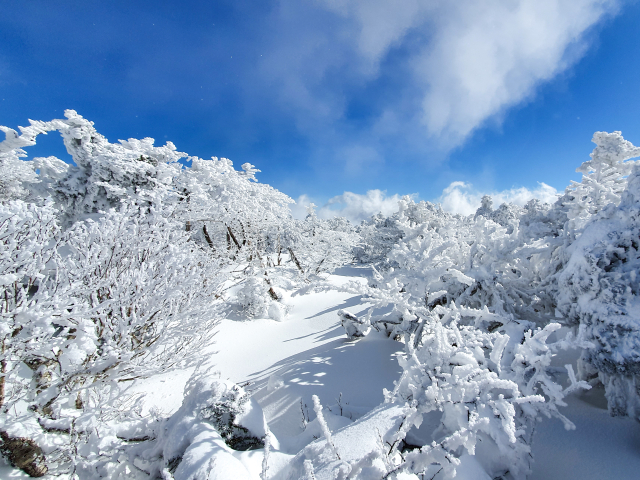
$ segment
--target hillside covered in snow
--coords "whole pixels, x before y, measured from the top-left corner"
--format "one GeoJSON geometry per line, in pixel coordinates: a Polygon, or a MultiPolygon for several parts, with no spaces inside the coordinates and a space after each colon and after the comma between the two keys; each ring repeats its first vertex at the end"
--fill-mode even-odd
{"type": "Polygon", "coordinates": [[[488,196],[474,215],[454,215],[429,202],[401,198],[396,212],[354,225],[343,218],[321,219],[311,205],[304,221],[291,218],[289,196],[257,180],[258,169],[246,162],[238,171],[228,159],[203,160],[177,151],[172,142],[158,148],[150,138],[111,143],[75,111],[67,111],[63,120],[33,121],[19,132],[1,126],[7,137],[0,145],[0,369],[0,449],[4,463],[0,477],[151,479],[178,480],[275,479],[536,479],[635,478],[640,467],[640,252],[640,152],[619,133],[595,132],[592,158],[578,167],[583,180],[571,183],[552,205],[533,199],[523,207],[511,204],[494,205],[488,196]],[[59,132],[74,164],[52,157],[28,158],[28,147],[46,133],[59,132]]]}

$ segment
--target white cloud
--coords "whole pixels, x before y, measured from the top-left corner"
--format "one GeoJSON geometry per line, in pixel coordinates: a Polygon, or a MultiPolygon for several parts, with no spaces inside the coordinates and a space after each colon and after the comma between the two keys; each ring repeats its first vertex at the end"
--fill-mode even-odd
{"type": "Polygon", "coordinates": [[[295,117],[298,128],[319,146],[335,145],[335,155],[356,142],[379,152],[366,158],[391,158],[400,143],[405,142],[409,151],[420,154],[436,145],[444,151],[458,146],[476,129],[493,119],[499,119],[508,108],[530,98],[540,84],[551,79],[575,63],[587,49],[589,30],[606,16],[617,11],[619,0],[495,0],[487,3],[474,0],[406,0],[399,2],[384,0],[318,0],[311,2],[280,0],[279,7],[268,20],[274,35],[268,35],[259,79],[277,87],[281,104],[295,117]],[[349,118],[350,101],[355,94],[382,77],[394,79],[397,94],[371,98],[377,107],[365,123],[355,125],[349,118]],[[390,142],[380,142],[381,125],[390,133],[390,142]],[[421,126],[422,135],[415,134],[416,125],[421,126]]]}
{"type": "Polygon", "coordinates": [[[424,121],[430,134],[454,145],[458,144],[487,119],[531,96],[539,84],[552,78],[574,63],[583,53],[586,47],[584,33],[615,6],[615,2],[603,0],[507,0],[488,3],[468,0],[447,3],[435,25],[434,40],[419,54],[415,72],[424,79],[428,88],[424,91],[423,106],[424,121]]]}
{"type": "Polygon", "coordinates": [[[444,189],[442,195],[435,201],[441,204],[444,210],[453,213],[457,213],[465,215],[473,214],[480,206],[482,197],[487,194],[492,197],[494,208],[504,203],[512,203],[523,207],[531,199],[536,198],[547,203],[552,203],[556,201],[558,193],[556,189],[544,183],[540,182],[538,188],[531,190],[524,187],[514,188],[497,192],[485,192],[474,189],[471,184],[459,181],[451,183],[448,187],[444,189]]]}
{"type": "Polygon", "coordinates": [[[295,204],[289,204],[289,208],[290,208],[293,218],[301,220],[305,218],[307,214],[307,209],[312,202],[310,197],[304,193],[303,195],[299,196],[297,200],[295,200],[295,204]]]}
{"type": "MultiPolygon", "coordinates": [[[[441,196],[433,200],[434,203],[440,203],[445,211],[466,215],[473,214],[480,207],[482,196],[487,195],[492,197],[494,208],[504,203],[511,203],[522,206],[532,199],[536,198],[547,203],[554,203],[558,197],[558,193],[556,189],[542,182],[538,182],[538,187],[534,189],[522,187],[499,191],[483,191],[474,188],[472,184],[456,180],[443,190],[441,196]]],[[[316,214],[321,218],[331,218],[335,216],[341,216],[346,218],[356,225],[378,213],[389,216],[398,211],[398,202],[402,197],[396,194],[390,196],[384,191],[376,189],[367,191],[364,195],[351,192],[345,192],[341,195],[333,197],[316,210],[316,214]]],[[[304,193],[296,200],[296,204],[290,206],[294,218],[302,219],[306,217],[308,207],[314,200],[304,193]]],[[[409,195],[415,199],[417,195],[409,195]]]]}
{"type": "MultiPolygon", "coordinates": [[[[398,210],[398,202],[401,197],[397,194],[388,196],[385,191],[375,189],[369,191],[365,194],[358,194],[351,192],[345,192],[341,195],[330,198],[322,207],[315,209],[319,218],[331,218],[337,216],[345,217],[353,223],[358,224],[363,220],[369,219],[373,215],[380,213],[386,216],[393,214],[398,210]]],[[[294,218],[303,219],[307,213],[307,207],[312,203],[312,199],[306,195],[302,195],[296,200],[296,204],[290,207],[294,218]]]]}

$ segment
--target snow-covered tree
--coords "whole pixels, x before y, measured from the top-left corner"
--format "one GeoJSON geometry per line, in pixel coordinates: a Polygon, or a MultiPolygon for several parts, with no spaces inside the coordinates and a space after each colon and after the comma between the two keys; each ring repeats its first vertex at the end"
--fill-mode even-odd
{"type": "Polygon", "coordinates": [[[623,138],[621,132],[617,131],[612,133],[602,132],[595,132],[592,141],[597,146],[590,155],[591,160],[584,162],[576,171],[583,174],[581,182],[572,182],[561,199],[561,203],[566,207],[569,223],[569,232],[579,232],[592,215],[596,214],[611,203],[616,205],[620,202],[621,194],[626,187],[627,179],[637,161],[628,161],[633,158],[640,156],[640,147],[636,147],[630,142],[623,138]]]}
{"type": "Polygon", "coordinates": [[[0,130],[5,133],[5,140],[0,143],[0,200],[7,200],[27,197],[31,186],[38,181],[33,162],[28,162],[21,160],[28,155],[22,148],[34,145],[36,136],[53,128],[43,122],[36,122],[32,121],[30,127],[20,127],[21,133],[4,126],[0,126],[0,130]]]}
{"type": "Polygon", "coordinates": [[[294,200],[272,187],[258,182],[255,176],[259,171],[253,165],[246,163],[242,165],[242,171],[235,171],[231,160],[214,158],[207,160],[190,157],[191,167],[185,169],[174,180],[176,190],[179,194],[179,212],[191,231],[198,235],[202,242],[219,255],[237,257],[244,261],[252,261],[263,255],[277,253],[278,247],[279,230],[289,220],[291,215],[287,205],[294,200]]]}
{"type": "Polygon", "coordinates": [[[357,227],[357,232],[361,238],[359,244],[354,247],[354,256],[356,261],[360,263],[371,263],[375,264],[380,268],[387,268],[388,254],[396,243],[402,238],[402,231],[397,225],[397,220],[395,216],[385,217],[380,213],[373,216],[367,221],[363,221],[361,225],[357,227]]]}
{"type": "Polygon", "coordinates": [[[26,168],[39,170],[37,180],[44,183],[47,189],[33,187],[34,192],[44,196],[53,196],[65,217],[65,223],[69,225],[87,213],[94,213],[116,206],[123,199],[135,197],[144,198],[146,192],[154,190],[170,190],[173,178],[180,173],[182,167],[177,161],[187,155],[177,151],[171,141],[162,147],[153,147],[153,139],[147,138],[142,140],[132,139],[112,144],[94,128],[93,124],[72,110],[65,110],[65,119],[57,119],[47,122],[32,121],[29,127],[21,127],[21,134],[2,126],[8,138],[0,144],[0,149],[5,158],[11,159],[15,171],[26,168]],[[62,161],[53,157],[26,162],[18,169],[15,160],[25,155],[22,147],[35,145],[37,135],[49,132],[57,129],[62,137],[65,146],[75,164],[65,167],[62,161]]]}
{"type": "Polygon", "coordinates": [[[170,190],[173,178],[181,172],[181,166],[177,161],[187,155],[178,151],[170,141],[163,147],[154,147],[152,138],[122,140],[116,144],[112,144],[94,128],[93,124],[72,110],[66,110],[65,114],[66,120],[54,120],[50,122],[60,132],[67,150],[76,165],[70,168],[64,178],[60,179],[53,188],[56,199],[60,202],[65,213],[71,222],[88,213],[95,213],[118,205],[121,200],[129,198],[144,198],[149,191],[157,190],[164,191],[170,190]]]}
{"type": "Polygon", "coordinates": [[[353,258],[353,248],[358,243],[359,237],[352,225],[345,218],[322,219],[318,218],[314,209],[315,205],[311,204],[308,209],[308,214],[304,221],[298,221],[288,224],[287,234],[284,240],[291,259],[305,279],[324,272],[331,273],[337,268],[351,262],[353,258]]]}
{"type": "Polygon", "coordinates": [[[614,415],[628,415],[640,420],[640,277],[638,273],[640,268],[640,170],[636,167],[635,171],[630,175],[627,188],[622,194],[622,200],[619,206],[613,203],[599,212],[584,229],[583,233],[567,250],[569,258],[563,270],[558,273],[558,310],[568,324],[579,325],[585,332],[587,339],[593,343],[593,347],[585,350],[581,360],[581,375],[588,379],[597,376],[604,385],[610,413],[614,415]]]}
{"type": "Polygon", "coordinates": [[[151,203],[174,204],[173,214],[196,239],[211,249],[210,254],[235,257],[241,249],[244,260],[277,250],[278,231],[291,215],[287,205],[294,201],[268,185],[259,183],[254,175],[260,171],[247,162],[240,171],[236,171],[229,159],[203,160],[178,151],[170,141],[165,146],[155,147],[151,138],[122,140],[114,145],[97,132],[93,124],[72,110],[66,110],[64,119],[57,119],[47,122],[31,122],[30,127],[21,127],[21,134],[2,126],[8,138],[0,144],[0,167],[6,170],[2,180],[7,184],[4,193],[12,198],[29,194],[31,199],[50,196],[56,201],[66,227],[80,219],[118,205],[121,200],[134,198],[151,203]],[[37,135],[56,130],[61,134],[64,144],[76,165],[69,165],[54,157],[39,158],[26,162],[19,159],[27,155],[21,147],[35,145],[37,135]],[[190,166],[186,167],[178,161],[185,158],[190,166]]]}
{"type": "Polygon", "coordinates": [[[495,210],[492,207],[493,203],[491,197],[487,195],[483,196],[481,205],[476,212],[474,218],[481,216],[489,220],[492,220],[507,229],[507,233],[512,233],[519,223],[519,219],[522,214],[522,209],[515,205],[504,203],[495,210]]]}

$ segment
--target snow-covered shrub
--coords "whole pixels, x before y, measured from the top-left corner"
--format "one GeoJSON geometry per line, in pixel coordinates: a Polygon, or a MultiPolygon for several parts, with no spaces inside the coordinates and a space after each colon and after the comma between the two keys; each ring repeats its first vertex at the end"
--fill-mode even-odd
{"type": "Polygon", "coordinates": [[[27,162],[20,159],[28,156],[22,147],[35,145],[35,137],[50,130],[54,127],[44,122],[30,121],[31,125],[27,127],[20,127],[20,134],[11,128],[0,126],[0,131],[4,132],[6,137],[4,141],[0,142],[0,200],[7,200],[27,197],[30,191],[39,180],[35,170],[34,162],[27,162]]]}
{"type": "Polygon", "coordinates": [[[242,287],[236,292],[236,300],[243,314],[250,318],[270,318],[277,321],[282,321],[286,316],[288,308],[282,301],[283,291],[278,285],[292,285],[288,277],[296,276],[289,268],[288,272],[284,267],[274,267],[257,270],[249,267],[245,275],[245,279],[242,283],[242,287]]]}
{"type": "Polygon", "coordinates": [[[50,203],[39,206],[18,200],[0,203],[0,312],[0,336],[2,340],[0,390],[0,406],[5,411],[24,394],[28,386],[22,380],[23,360],[36,372],[36,385],[41,384],[40,388],[45,388],[48,378],[40,367],[47,362],[38,360],[43,353],[51,347],[41,340],[54,333],[53,316],[60,313],[64,306],[52,299],[51,280],[47,278],[47,270],[57,258],[59,228],[56,221],[56,213],[50,203]]]}
{"type": "Polygon", "coordinates": [[[330,273],[353,260],[353,247],[359,242],[359,236],[352,225],[345,218],[335,218],[327,220],[318,218],[314,210],[315,204],[310,204],[309,213],[304,221],[295,221],[288,224],[287,233],[284,240],[291,259],[306,280],[321,273],[330,273]]]}
{"type": "MultiPolygon", "coordinates": [[[[6,377],[9,392],[17,392],[6,399],[0,422],[11,437],[30,437],[47,451],[47,467],[60,471],[74,467],[95,473],[108,459],[89,455],[101,431],[104,439],[107,420],[116,414],[118,401],[129,381],[197,361],[197,355],[183,355],[188,351],[194,353],[211,337],[217,319],[211,303],[220,286],[219,271],[198,245],[190,242],[188,233],[154,209],[133,204],[123,204],[119,210],[112,209],[98,221],[89,220],[76,224],[62,236],[64,257],[51,257],[45,273],[16,272],[2,276],[8,282],[3,287],[20,284],[17,298],[25,300],[6,312],[4,337],[11,336],[15,348],[11,348],[8,368],[23,369],[19,374],[6,377]],[[42,434],[49,430],[67,433],[72,439],[65,442],[42,434]],[[42,278],[34,295],[28,291],[33,283],[29,275],[42,278]],[[32,372],[25,375],[25,364],[32,372]]],[[[13,242],[25,238],[25,251],[38,261],[37,251],[49,245],[48,239],[29,239],[29,235],[48,232],[47,222],[30,226],[29,233],[18,231],[11,233],[13,242]]],[[[24,213],[35,208],[23,207],[24,213]]],[[[111,451],[105,444],[103,452],[111,451]]]]}
{"type": "MultiPolygon", "coordinates": [[[[139,458],[148,463],[150,477],[154,478],[164,472],[176,480],[192,480],[213,478],[220,479],[250,478],[244,466],[233,455],[233,450],[245,450],[263,447],[267,429],[266,422],[260,406],[240,386],[213,378],[198,376],[191,379],[185,388],[185,395],[181,408],[167,420],[156,425],[157,437],[138,453],[139,458]]],[[[272,435],[271,442],[277,445],[277,441],[272,435]]]]}
{"type": "Polygon", "coordinates": [[[323,408],[321,404],[318,396],[313,395],[312,399],[314,412],[316,413],[316,417],[321,429],[323,435],[326,440],[327,445],[339,461],[341,459],[339,453],[336,448],[332,441],[331,433],[323,414],[323,408]]]}
{"type": "Polygon", "coordinates": [[[530,471],[530,444],[536,417],[541,414],[560,418],[568,429],[574,427],[558,410],[558,406],[564,406],[563,397],[572,390],[587,385],[576,381],[568,365],[572,384],[564,390],[547,371],[555,351],[577,345],[571,338],[550,342],[548,337],[561,327],[556,323],[535,331],[529,330],[532,324],[501,318],[503,325],[492,332],[487,331],[489,325],[495,325],[496,317],[488,312],[461,308],[447,308],[439,306],[435,308],[418,335],[407,342],[406,359],[400,359],[404,371],[393,392],[386,392],[387,402],[400,402],[406,405],[405,420],[395,436],[391,457],[396,452],[402,452],[394,470],[434,476],[441,472],[441,478],[451,478],[463,454],[474,455],[491,478],[525,478],[530,471]],[[424,422],[428,425],[428,439],[414,434],[407,441],[407,435],[424,422]]]}
{"type": "Polygon", "coordinates": [[[511,234],[518,225],[520,216],[522,215],[522,209],[516,205],[504,203],[500,205],[498,209],[494,210],[492,207],[493,203],[491,197],[485,194],[482,199],[481,207],[479,207],[474,216],[476,218],[482,216],[499,224],[507,229],[507,233],[511,234]]]}
{"type": "Polygon", "coordinates": [[[269,285],[265,283],[265,279],[255,276],[251,276],[246,279],[242,288],[238,291],[237,296],[240,305],[244,313],[251,318],[264,318],[268,313],[271,302],[278,299],[270,298],[269,291],[269,285]]]}
{"type": "Polygon", "coordinates": [[[579,232],[589,220],[590,216],[598,213],[609,204],[617,205],[620,201],[621,195],[626,186],[627,178],[637,161],[628,160],[640,156],[640,147],[635,147],[617,131],[612,133],[602,132],[595,132],[592,141],[596,146],[591,154],[591,160],[583,163],[576,171],[583,174],[581,182],[572,182],[560,200],[566,210],[569,221],[568,232],[579,232]]]}
{"type": "Polygon", "coordinates": [[[370,322],[366,319],[361,320],[351,313],[345,310],[339,310],[338,315],[341,320],[341,323],[346,332],[347,336],[350,340],[366,336],[369,332],[371,328],[370,322]]]}
{"type": "Polygon", "coordinates": [[[242,418],[258,412],[261,416],[261,410],[245,391],[239,386],[220,382],[215,391],[207,401],[207,405],[200,410],[201,418],[212,424],[220,434],[227,445],[235,450],[245,450],[263,447],[263,438],[265,434],[265,425],[264,418],[259,416],[255,419],[260,420],[254,427],[255,433],[251,432],[249,428],[243,425],[242,418]]]}
{"type": "Polygon", "coordinates": [[[561,210],[549,204],[544,203],[537,199],[531,199],[524,207],[522,213],[519,217],[518,226],[518,234],[522,242],[526,243],[542,239],[548,240],[562,235],[562,231],[567,220],[566,213],[561,210]]]}
{"type": "Polygon", "coordinates": [[[99,353],[110,371],[123,369],[119,374],[137,376],[150,368],[161,368],[179,361],[179,352],[189,347],[190,341],[203,342],[214,322],[206,319],[211,302],[219,290],[221,280],[218,268],[199,246],[189,241],[189,235],[161,209],[152,208],[147,212],[147,207],[124,203],[119,210],[112,209],[98,221],[89,220],[75,225],[66,235],[66,243],[70,251],[65,260],[65,273],[71,287],[68,293],[81,308],[80,313],[91,319],[91,327],[100,340],[99,353]]]}
{"type": "MultiPolygon", "coordinates": [[[[373,306],[362,320],[406,343],[406,359],[402,361],[404,372],[393,393],[387,394],[387,401],[407,403],[405,418],[392,443],[394,447],[385,461],[393,472],[408,472],[442,479],[452,475],[463,455],[474,455],[491,478],[524,478],[530,470],[530,444],[535,418],[540,414],[559,417],[569,428],[571,423],[558,412],[564,395],[582,384],[574,379],[572,366],[567,367],[573,383],[566,390],[559,386],[548,369],[554,353],[560,349],[587,345],[583,341],[575,342],[570,335],[562,341],[549,340],[561,326],[548,323],[555,313],[553,299],[542,291],[550,257],[563,243],[550,241],[558,236],[559,223],[549,207],[534,202],[507,219],[510,230],[482,215],[473,218],[450,215],[427,203],[415,204],[408,200],[401,204],[398,224],[404,234],[389,255],[397,267],[376,275],[375,287],[352,283],[347,287],[351,292],[362,294],[373,306]],[[423,421],[429,438],[414,433],[423,421]],[[389,306],[394,307],[390,313],[377,317],[373,313],[389,306]],[[519,227],[521,217],[526,217],[522,232],[519,227]]],[[[493,213],[485,203],[487,217],[493,213]]]]}
{"type": "Polygon", "coordinates": [[[361,225],[357,227],[357,232],[360,236],[360,243],[354,247],[353,252],[355,260],[360,263],[372,263],[383,269],[387,266],[388,258],[388,254],[395,244],[399,241],[403,234],[401,229],[397,227],[395,217],[385,217],[380,213],[373,216],[367,221],[363,221],[361,225]]]}
{"type": "MultiPolygon", "coordinates": [[[[563,398],[575,389],[589,387],[586,383],[577,381],[570,364],[566,366],[571,384],[565,388],[558,384],[551,362],[559,350],[584,346],[584,341],[574,339],[570,333],[560,340],[554,338],[562,327],[555,322],[537,330],[531,322],[515,320],[509,316],[494,314],[486,310],[453,306],[436,306],[425,316],[414,322],[415,329],[404,334],[405,356],[399,358],[403,372],[393,391],[384,392],[389,415],[397,415],[400,407],[400,421],[387,420],[388,430],[379,430],[383,422],[378,421],[376,431],[384,448],[373,446],[370,452],[363,451],[360,457],[328,462],[326,454],[316,448],[307,448],[301,456],[320,469],[324,478],[358,478],[356,467],[379,471],[372,478],[399,478],[412,474],[437,479],[453,478],[458,468],[469,469],[469,455],[475,458],[472,462],[481,474],[471,478],[525,479],[531,470],[531,443],[537,418],[541,415],[560,419],[568,430],[575,427],[557,408],[565,405],[563,398]]],[[[341,430],[342,437],[353,437],[363,426],[358,422],[341,430]]],[[[330,448],[339,452],[338,445],[327,436],[330,448]]]]}
{"type": "Polygon", "coordinates": [[[558,310],[568,324],[579,324],[594,347],[585,351],[581,359],[582,375],[587,378],[597,375],[604,385],[610,413],[614,415],[628,415],[640,420],[640,216],[640,169],[636,169],[629,177],[628,185],[619,206],[612,203],[586,225],[582,234],[567,250],[569,257],[564,269],[558,273],[558,310]]]}
{"type": "Polygon", "coordinates": [[[560,340],[552,340],[561,327],[557,322],[538,329],[530,322],[515,320],[511,317],[452,304],[448,307],[438,306],[414,323],[417,328],[405,333],[405,357],[399,359],[403,372],[392,392],[385,392],[386,403],[405,405],[400,425],[387,432],[379,432],[391,448],[371,452],[372,458],[382,458],[389,479],[400,473],[423,475],[429,478],[453,478],[462,457],[472,455],[490,478],[523,479],[531,472],[531,442],[537,417],[543,415],[560,419],[568,430],[574,426],[557,408],[565,405],[563,398],[576,388],[590,388],[587,384],[576,380],[571,365],[566,365],[571,383],[565,389],[558,384],[550,367],[552,359],[559,350],[586,346],[582,340],[576,341],[571,334],[560,340]]]}
{"type": "Polygon", "coordinates": [[[397,296],[395,290],[406,296],[411,305],[405,312],[394,299],[395,311],[392,316],[409,320],[415,307],[428,311],[437,305],[448,305],[455,301],[459,305],[480,308],[486,306],[496,313],[511,313],[523,318],[532,319],[542,316],[551,317],[553,312],[551,299],[541,291],[542,273],[549,263],[544,255],[548,255],[550,243],[544,238],[529,238],[520,234],[517,224],[513,224],[513,231],[509,234],[506,228],[481,216],[474,218],[448,214],[437,206],[424,202],[417,204],[408,199],[402,201],[397,224],[404,234],[388,254],[389,260],[395,264],[395,268],[376,277],[375,282],[384,293],[369,292],[374,296],[385,295],[397,296]]]}
{"type": "MultiPolygon", "coordinates": [[[[37,181],[37,177],[32,164],[21,160],[17,152],[13,150],[4,153],[0,150],[0,200],[8,200],[22,198],[28,194],[28,190],[24,188],[25,184],[37,181]]],[[[0,149],[2,146],[6,141],[0,144],[0,149]]],[[[23,152],[20,156],[27,156],[23,152]]]]}

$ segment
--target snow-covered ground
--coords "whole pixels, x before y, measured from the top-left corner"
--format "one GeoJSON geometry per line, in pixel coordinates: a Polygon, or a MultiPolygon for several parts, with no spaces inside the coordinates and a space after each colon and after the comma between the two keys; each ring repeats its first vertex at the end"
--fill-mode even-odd
{"type": "MultiPolygon", "coordinates": [[[[244,386],[261,406],[271,431],[277,439],[270,458],[269,476],[275,475],[299,451],[321,434],[313,408],[312,395],[317,395],[326,408],[325,416],[338,445],[341,440],[339,428],[368,414],[383,402],[383,388],[391,389],[401,371],[396,358],[402,351],[402,345],[375,331],[359,341],[348,341],[336,312],[344,308],[357,315],[364,312],[368,306],[360,297],[335,291],[312,293],[291,291],[284,302],[289,308],[288,315],[280,322],[268,319],[244,320],[225,319],[220,323],[214,344],[210,348],[209,365],[200,368],[211,368],[211,374],[244,386]]],[[[577,426],[576,430],[566,431],[560,421],[543,419],[536,429],[533,446],[534,466],[531,480],[637,479],[640,471],[640,428],[636,422],[626,418],[613,418],[608,415],[603,389],[569,397],[568,406],[563,411],[577,426]]],[[[160,375],[138,383],[133,390],[146,393],[146,409],[155,407],[168,416],[176,411],[182,403],[184,387],[193,370],[183,370],[160,375]]],[[[262,449],[235,454],[257,480],[261,471],[262,449]]],[[[367,269],[347,267],[330,276],[328,281],[337,285],[350,280],[361,280],[370,273],[367,269]]],[[[0,478],[24,478],[25,474],[8,467],[0,468],[0,478]]],[[[571,358],[561,358],[560,364],[571,358]]]]}
{"type": "MultiPolygon", "coordinates": [[[[316,395],[334,413],[339,413],[338,399],[343,406],[343,415],[358,418],[383,402],[383,388],[390,389],[402,371],[395,357],[402,352],[402,345],[375,331],[357,342],[348,341],[337,315],[338,309],[347,309],[357,315],[364,312],[368,306],[359,297],[335,291],[317,293],[294,293],[284,301],[290,306],[289,315],[281,322],[265,319],[242,321],[225,319],[220,325],[212,351],[212,362],[221,378],[246,385],[263,409],[270,428],[279,441],[281,452],[294,454],[313,438],[303,438],[303,415],[315,419],[311,396],[316,395]]],[[[559,420],[543,418],[536,430],[533,446],[534,466],[532,480],[636,479],[640,470],[640,425],[627,418],[613,418],[608,415],[603,390],[598,389],[587,393],[570,396],[564,412],[576,425],[576,430],[566,431],[559,420]]],[[[139,387],[149,392],[151,402],[169,413],[180,406],[182,389],[191,372],[177,372],[149,380],[139,387]]],[[[368,269],[344,268],[328,278],[333,284],[340,284],[368,275],[368,269]]],[[[261,451],[243,453],[247,457],[255,457],[252,462],[257,475],[262,457],[261,451]]]]}
{"type": "Polygon", "coordinates": [[[532,450],[534,461],[533,473],[528,480],[542,480],[561,479],[565,480],[607,479],[628,480],[640,478],[640,425],[627,417],[611,417],[608,412],[603,389],[598,389],[587,393],[570,396],[567,400],[568,406],[562,411],[576,426],[576,430],[566,431],[559,421],[544,419],[536,430],[532,450]]]}

